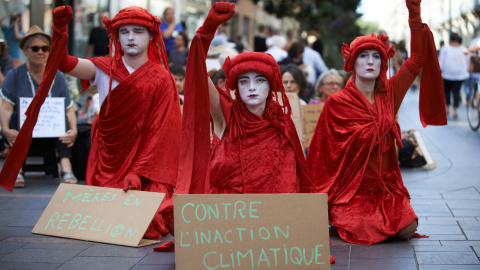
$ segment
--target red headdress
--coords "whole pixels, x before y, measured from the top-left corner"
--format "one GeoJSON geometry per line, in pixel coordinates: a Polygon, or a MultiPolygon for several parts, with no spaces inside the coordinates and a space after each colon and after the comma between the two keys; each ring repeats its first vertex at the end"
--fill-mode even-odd
{"type": "Polygon", "coordinates": [[[394,45],[390,46],[388,41],[388,37],[383,35],[378,36],[373,33],[372,32],[371,36],[361,36],[356,38],[351,42],[350,46],[344,43],[342,49],[342,53],[345,59],[344,70],[347,72],[353,71],[353,79],[355,73],[354,68],[355,62],[357,58],[360,53],[366,50],[374,50],[378,51],[381,55],[382,60],[380,73],[379,77],[383,87],[387,88],[387,82],[386,73],[388,69],[388,62],[395,54],[394,45]]]}
{"type": "Polygon", "coordinates": [[[270,87],[270,92],[266,100],[271,100],[273,95],[278,101],[278,92],[280,89],[283,102],[283,109],[285,114],[290,115],[291,111],[290,105],[286,96],[282,81],[282,78],[278,64],[270,54],[257,52],[246,52],[235,57],[231,60],[228,56],[223,65],[223,69],[226,75],[225,85],[227,89],[235,90],[236,100],[241,100],[238,89],[237,78],[241,75],[253,71],[261,74],[267,77],[270,87]]]}

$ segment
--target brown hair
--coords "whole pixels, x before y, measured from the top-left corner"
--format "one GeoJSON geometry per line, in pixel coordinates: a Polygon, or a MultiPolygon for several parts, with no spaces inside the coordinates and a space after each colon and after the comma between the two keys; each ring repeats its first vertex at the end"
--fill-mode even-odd
{"type": "Polygon", "coordinates": [[[3,57],[7,55],[9,50],[9,48],[6,41],[2,41],[4,42],[0,42],[0,57],[3,57]]]}

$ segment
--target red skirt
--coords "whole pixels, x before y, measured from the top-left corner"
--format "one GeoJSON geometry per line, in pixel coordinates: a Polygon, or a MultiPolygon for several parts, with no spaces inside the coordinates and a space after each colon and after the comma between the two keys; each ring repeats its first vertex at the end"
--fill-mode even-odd
{"type": "Polygon", "coordinates": [[[395,175],[390,173],[384,173],[380,181],[376,175],[365,175],[359,188],[353,198],[346,205],[334,205],[329,208],[329,219],[332,226],[335,226],[340,237],[347,242],[358,244],[371,245],[387,239],[395,235],[413,222],[418,219],[411,205],[408,195],[403,193],[395,180],[395,175]]]}

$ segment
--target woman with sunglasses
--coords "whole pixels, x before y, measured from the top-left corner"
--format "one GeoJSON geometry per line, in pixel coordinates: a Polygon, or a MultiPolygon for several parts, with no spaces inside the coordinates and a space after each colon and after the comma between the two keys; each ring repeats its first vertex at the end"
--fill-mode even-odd
{"type": "MultiPolygon", "coordinates": [[[[21,97],[34,97],[38,89],[44,73],[50,49],[51,37],[43,32],[38,26],[34,25],[29,29],[19,45],[26,57],[26,63],[19,66],[11,70],[7,75],[4,81],[0,94],[2,101],[0,109],[0,123],[2,127],[2,133],[8,144],[12,146],[18,134],[20,128],[19,121],[19,102],[21,97]]],[[[77,179],[73,174],[70,160],[71,156],[71,151],[70,147],[73,146],[77,134],[76,121],[76,117],[66,81],[62,74],[58,70],[49,92],[48,97],[61,97],[65,98],[65,109],[68,126],[69,127],[65,135],[58,138],[51,138],[33,139],[31,147],[50,145],[56,149],[61,166],[63,181],[67,183],[77,183],[77,179]]],[[[23,173],[19,172],[16,182],[15,187],[24,187],[24,180],[23,173]]]]}

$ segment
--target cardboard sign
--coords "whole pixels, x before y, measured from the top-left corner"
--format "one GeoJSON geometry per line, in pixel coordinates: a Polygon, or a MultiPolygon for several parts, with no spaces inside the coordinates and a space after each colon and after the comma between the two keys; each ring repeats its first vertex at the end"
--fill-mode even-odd
{"type": "Polygon", "coordinates": [[[176,269],[291,269],[330,269],[330,261],[327,203],[327,194],[247,194],[241,195],[203,194],[201,195],[174,195],[175,239],[175,253],[176,269]]]}
{"type": "Polygon", "coordinates": [[[129,190],[125,193],[122,189],[66,184],[61,183],[31,233],[106,243],[136,247],[156,243],[160,241],[141,239],[157,211],[166,193],[161,193],[129,190]]]}
{"type": "MultiPolygon", "coordinates": [[[[46,98],[44,103],[41,107],[36,125],[35,126],[32,134],[33,138],[54,138],[64,136],[66,132],[65,114],[65,98],[55,97],[57,98],[46,98]]],[[[33,99],[34,98],[30,98],[20,97],[20,105],[19,109],[20,113],[20,126],[22,126],[26,118],[25,113],[33,99]]]]}
{"type": "Polygon", "coordinates": [[[319,118],[321,112],[323,108],[323,105],[304,105],[303,108],[304,112],[302,120],[303,124],[303,132],[305,140],[304,148],[308,148],[309,147],[319,118]]]}
{"type": "MultiPolygon", "coordinates": [[[[302,139],[304,135],[302,125],[302,120],[303,110],[301,105],[300,104],[300,100],[297,94],[291,92],[287,92],[286,95],[289,100],[289,103],[292,111],[291,116],[292,120],[294,124],[302,147],[303,148],[305,147],[302,139]]],[[[279,105],[283,105],[282,95],[279,95],[278,99],[279,105]]]]}

